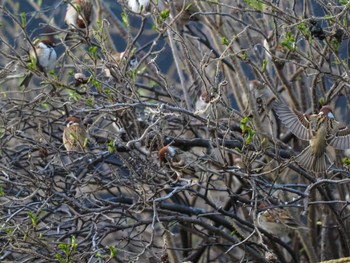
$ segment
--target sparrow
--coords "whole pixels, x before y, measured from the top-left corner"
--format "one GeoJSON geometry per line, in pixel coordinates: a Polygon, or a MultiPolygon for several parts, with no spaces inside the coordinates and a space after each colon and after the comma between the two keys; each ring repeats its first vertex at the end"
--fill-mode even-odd
{"type": "Polygon", "coordinates": [[[78,117],[71,116],[66,119],[66,122],[67,126],[64,130],[63,133],[63,142],[64,146],[68,152],[73,152],[71,151],[80,152],[86,152],[85,146],[87,138],[87,134],[85,128],[81,123],[80,119],[76,118],[78,117]]]}
{"type": "Polygon", "coordinates": [[[83,29],[87,28],[94,22],[95,18],[95,14],[94,7],[91,1],[89,0],[73,0],[68,4],[65,19],[66,24],[70,27],[74,28],[83,29]]]}
{"type": "MultiPolygon", "coordinates": [[[[130,55],[129,51],[125,51],[121,52],[120,53],[115,51],[116,52],[111,53],[111,58],[108,64],[104,70],[106,77],[110,78],[112,76],[111,71],[112,70],[113,72],[113,67],[115,67],[115,65],[119,66],[119,69],[122,69],[122,64],[127,62],[130,55]]],[[[138,63],[138,62],[135,56],[132,56],[130,59],[127,70],[133,70],[137,67],[138,63]]]]}
{"type": "Polygon", "coordinates": [[[308,171],[311,171],[315,173],[324,173],[330,165],[330,162],[326,152],[326,147],[329,145],[336,149],[343,150],[350,148],[350,129],[336,121],[331,109],[328,105],[323,106],[318,114],[306,115],[294,109],[290,109],[285,103],[279,101],[274,104],[274,109],[278,117],[285,126],[297,137],[303,140],[308,140],[309,144],[296,158],[296,162],[302,167],[308,171]]]}
{"type": "Polygon", "coordinates": [[[215,96],[211,96],[207,91],[203,91],[196,101],[194,114],[195,114],[202,117],[207,117],[221,119],[227,117],[229,117],[230,113],[221,100],[220,96],[218,94],[215,98],[215,96]]]}
{"type": "Polygon", "coordinates": [[[277,236],[284,236],[288,235],[291,231],[300,228],[306,228],[296,221],[294,218],[290,217],[286,211],[280,208],[274,208],[272,209],[268,209],[258,213],[257,220],[258,226],[270,233],[277,236]]]}
{"type": "MultiPolygon", "coordinates": [[[[32,63],[36,65],[37,69],[47,75],[47,73],[53,69],[57,60],[57,55],[54,46],[53,40],[49,39],[40,40],[38,39],[33,42],[34,49],[31,49],[29,53],[30,61],[31,59],[32,63]]],[[[21,82],[20,86],[24,86],[26,87],[28,86],[33,75],[31,72],[24,78],[25,79],[21,82]]]]}
{"type": "Polygon", "coordinates": [[[132,12],[133,11],[135,13],[140,13],[142,11],[148,10],[149,4],[150,4],[150,0],[128,0],[128,5],[132,12]]]}
{"type": "Polygon", "coordinates": [[[291,59],[295,60],[300,58],[292,51],[292,50],[296,47],[292,46],[288,48],[282,45],[276,37],[280,37],[282,35],[276,35],[278,34],[273,31],[269,31],[267,37],[263,42],[263,46],[266,52],[266,54],[269,59],[273,59],[277,64],[278,66],[283,67],[286,60],[291,59]]]}
{"type": "Polygon", "coordinates": [[[75,83],[75,87],[77,87],[81,85],[87,84],[88,82],[88,78],[85,74],[81,73],[75,73],[74,75],[75,83]]]}
{"type": "Polygon", "coordinates": [[[193,165],[195,161],[192,156],[186,153],[174,148],[173,146],[167,145],[159,150],[158,155],[161,164],[167,164],[170,168],[170,169],[176,173],[177,177],[177,182],[184,175],[193,175],[196,171],[193,165]]]}

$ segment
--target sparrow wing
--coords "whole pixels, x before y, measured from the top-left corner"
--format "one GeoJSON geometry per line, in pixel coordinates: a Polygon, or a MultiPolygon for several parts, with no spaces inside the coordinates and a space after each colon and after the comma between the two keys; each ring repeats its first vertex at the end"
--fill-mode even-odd
{"type": "Polygon", "coordinates": [[[329,142],[329,144],[332,146],[336,149],[343,150],[349,149],[350,147],[350,128],[349,128],[345,126],[340,126],[334,137],[333,136],[329,142]]]}
{"type": "Polygon", "coordinates": [[[273,107],[277,115],[281,121],[294,135],[303,140],[310,140],[312,136],[312,135],[309,128],[310,126],[310,122],[306,115],[296,110],[292,109],[289,108],[287,104],[279,101],[274,103],[273,107]]]}

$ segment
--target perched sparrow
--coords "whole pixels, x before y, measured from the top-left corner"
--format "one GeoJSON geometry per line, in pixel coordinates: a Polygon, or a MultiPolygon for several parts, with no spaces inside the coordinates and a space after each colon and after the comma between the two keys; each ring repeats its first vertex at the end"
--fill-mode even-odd
{"type": "Polygon", "coordinates": [[[275,38],[279,36],[274,32],[276,31],[269,31],[267,37],[268,38],[263,41],[263,45],[265,49],[267,57],[271,59],[271,58],[276,62],[277,62],[280,67],[283,67],[286,60],[290,59],[297,60],[295,59],[300,59],[296,54],[292,52],[293,47],[288,48],[282,45],[279,41],[280,40],[275,38]]]}
{"type": "Polygon", "coordinates": [[[330,165],[329,159],[326,153],[326,147],[331,144],[335,149],[344,150],[350,148],[350,129],[342,125],[338,122],[335,119],[331,109],[329,106],[323,106],[318,114],[306,115],[294,109],[290,109],[285,103],[279,102],[275,102],[274,108],[277,115],[282,122],[294,135],[303,140],[309,140],[310,145],[299,154],[296,158],[296,162],[305,169],[317,173],[324,173],[330,165]]]}
{"type": "Polygon", "coordinates": [[[88,27],[94,22],[95,18],[94,6],[93,5],[90,0],[73,0],[70,4],[69,2],[67,9],[65,19],[66,24],[70,27],[81,29],[84,29],[88,27]]]}
{"type": "Polygon", "coordinates": [[[136,13],[141,13],[139,12],[143,11],[147,10],[150,2],[150,0],[128,0],[128,5],[131,10],[136,13]]]}
{"type": "Polygon", "coordinates": [[[172,146],[167,145],[159,150],[158,155],[161,164],[163,163],[168,164],[171,169],[177,174],[178,179],[182,177],[180,176],[187,175],[192,175],[196,172],[193,166],[195,160],[193,160],[193,156],[188,155],[184,152],[177,150],[172,146]]]}
{"type": "Polygon", "coordinates": [[[73,116],[71,116],[66,119],[67,126],[64,130],[63,135],[63,142],[64,146],[68,152],[76,151],[77,152],[85,152],[85,144],[87,139],[87,135],[86,131],[84,127],[81,123],[79,119],[73,116]]]}
{"type": "MultiPolygon", "coordinates": [[[[128,51],[125,51],[120,53],[118,52],[113,52],[111,55],[111,59],[109,63],[104,70],[106,77],[110,78],[112,76],[111,71],[112,70],[113,72],[113,67],[115,67],[115,65],[119,66],[120,69],[122,69],[122,62],[125,65],[130,55],[128,51]]],[[[128,66],[128,70],[132,70],[136,68],[138,63],[138,62],[135,56],[132,56],[130,59],[128,66]]]]}
{"type": "Polygon", "coordinates": [[[75,83],[75,87],[77,87],[83,84],[86,84],[88,82],[88,78],[85,74],[81,73],[75,73],[74,75],[75,83]]]}
{"type": "MultiPolygon", "coordinates": [[[[29,53],[29,54],[31,61],[35,61],[36,65],[39,70],[45,74],[53,69],[55,65],[57,59],[57,55],[55,49],[54,51],[53,41],[49,39],[41,40],[36,39],[33,43],[33,45],[35,49],[31,49],[29,53]]],[[[29,73],[25,78],[19,86],[23,86],[27,87],[33,75],[32,73],[29,73]]]]}
{"type": "Polygon", "coordinates": [[[289,233],[294,229],[303,228],[305,228],[288,215],[286,211],[280,208],[274,208],[272,209],[268,209],[263,211],[258,214],[257,221],[258,224],[261,228],[270,233],[279,236],[285,236],[289,233]]]}
{"type": "Polygon", "coordinates": [[[195,106],[195,110],[194,114],[198,115],[202,117],[207,117],[208,115],[211,119],[215,117],[219,119],[227,117],[229,117],[230,113],[228,109],[226,109],[226,108],[221,100],[221,99],[218,94],[217,97],[211,96],[208,92],[204,91],[198,98],[195,106]]]}

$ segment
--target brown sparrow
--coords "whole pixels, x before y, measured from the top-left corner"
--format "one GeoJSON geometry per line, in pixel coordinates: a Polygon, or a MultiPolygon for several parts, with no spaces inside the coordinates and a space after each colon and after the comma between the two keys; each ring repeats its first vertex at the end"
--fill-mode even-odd
{"type": "MultiPolygon", "coordinates": [[[[111,59],[104,70],[106,77],[110,78],[112,76],[111,71],[115,65],[116,63],[122,70],[122,62],[125,65],[130,55],[128,51],[123,51],[125,52],[113,52],[111,55],[111,59]]],[[[136,68],[138,63],[138,62],[135,56],[132,56],[130,59],[128,67],[128,70],[132,70],[136,68]]]]}
{"type": "Polygon", "coordinates": [[[94,7],[90,0],[73,0],[68,5],[66,13],[65,20],[66,24],[70,27],[81,29],[84,29],[88,27],[94,22],[95,18],[95,14],[94,7]]]}
{"type": "Polygon", "coordinates": [[[86,151],[85,146],[87,139],[87,135],[86,131],[84,127],[79,119],[73,116],[71,116],[66,119],[67,126],[64,130],[63,135],[63,142],[64,146],[68,152],[73,152],[71,151],[80,152],[84,152],[86,151]]]}
{"type": "Polygon", "coordinates": [[[204,91],[199,97],[196,102],[194,115],[195,114],[202,117],[208,117],[212,118],[216,117],[218,119],[229,117],[230,113],[228,109],[226,109],[226,108],[221,100],[221,99],[218,94],[217,97],[211,96],[208,92],[204,91]]]}
{"type": "Polygon", "coordinates": [[[275,208],[271,209],[268,209],[263,211],[258,214],[257,221],[258,224],[261,228],[270,233],[279,236],[285,236],[293,230],[293,229],[304,228],[304,227],[291,217],[288,215],[286,211],[280,208],[275,208]]]}
{"type": "MultiPolygon", "coordinates": [[[[40,40],[38,39],[33,42],[34,49],[31,49],[29,53],[30,60],[35,63],[36,67],[42,72],[45,74],[54,69],[55,64],[57,59],[57,55],[54,46],[53,40],[49,39],[40,40]]],[[[29,73],[25,78],[19,86],[23,86],[27,87],[28,86],[33,75],[32,73],[29,73]]]]}
{"type": "Polygon", "coordinates": [[[158,155],[161,164],[165,163],[166,164],[177,174],[178,179],[182,177],[180,176],[187,175],[192,175],[196,172],[193,165],[195,161],[191,155],[174,148],[173,146],[167,145],[159,150],[158,155]]]}
{"type": "Polygon", "coordinates": [[[81,73],[75,73],[74,75],[75,83],[75,87],[77,87],[81,85],[87,84],[89,79],[88,78],[85,74],[81,73]]]}
{"type": "Polygon", "coordinates": [[[267,37],[267,39],[264,39],[263,44],[264,47],[266,52],[267,57],[276,61],[282,68],[285,62],[284,60],[291,59],[295,60],[300,58],[293,52],[292,51],[295,47],[291,46],[289,49],[281,44],[279,41],[281,39],[277,39],[277,41],[276,42],[276,37],[280,37],[281,35],[278,36],[275,32],[276,31],[269,31],[267,37]]]}
{"type": "Polygon", "coordinates": [[[294,135],[303,140],[309,140],[309,146],[302,151],[296,158],[296,162],[301,166],[308,171],[312,171],[316,173],[324,173],[330,165],[329,159],[326,153],[326,147],[331,144],[335,149],[344,150],[350,148],[350,129],[342,125],[336,121],[331,109],[329,106],[323,106],[318,114],[306,115],[294,109],[290,109],[285,103],[279,102],[274,103],[274,109],[277,115],[282,122],[294,135]]]}

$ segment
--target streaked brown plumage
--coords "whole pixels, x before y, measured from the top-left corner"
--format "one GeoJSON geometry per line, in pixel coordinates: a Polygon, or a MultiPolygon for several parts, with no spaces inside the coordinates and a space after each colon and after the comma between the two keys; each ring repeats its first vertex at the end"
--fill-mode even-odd
{"type": "Polygon", "coordinates": [[[296,162],[305,169],[317,173],[324,173],[330,165],[329,159],[326,153],[326,147],[329,145],[336,149],[343,150],[350,148],[350,129],[342,125],[338,122],[335,119],[331,109],[329,106],[323,106],[318,114],[306,115],[294,109],[290,109],[285,103],[279,102],[274,103],[274,109],[277,115],[282,122],[294,135],[303,140],[309,140],[310,145],[301,152],[296,158],[296,162]]]}
{"type": "Polygon", "coordinates": [[[193,158],[191,158],[190,154],[186,154],[186,152],[180,152],[180,150],[176,150],[173,146],[168,145],[159,150],[158,155],[161,164],[165,163],[168,164],[171,169],[172,170],[177,174],[178,178],[179,178],[184,175],[192,175],[196,172],[193,166],[194,162],[193,158]]]}
{"type": "Polygon", "coordinates": [[[279,236],[284,236],[288,234],[291,230],[299,228],[307,228],[298,223],[294,218],[290,217],[286,211],[280,208],[274,208],[272,209],[268,209],[263,211],[258,214],[257,221],[258,225],[266,231],[272,234],[279,236]]]}
{"type": "Polygon", "coordinates": [[[84,145],[87,138],[87,134],[85,129],[83,125],[81,123],[79,119],[73,116],[71,116],[66,119],[67,126],[64,130],[63,135],[63,142],[64,146],[68,152],[86,152],[86,150],[84,145]]]}

